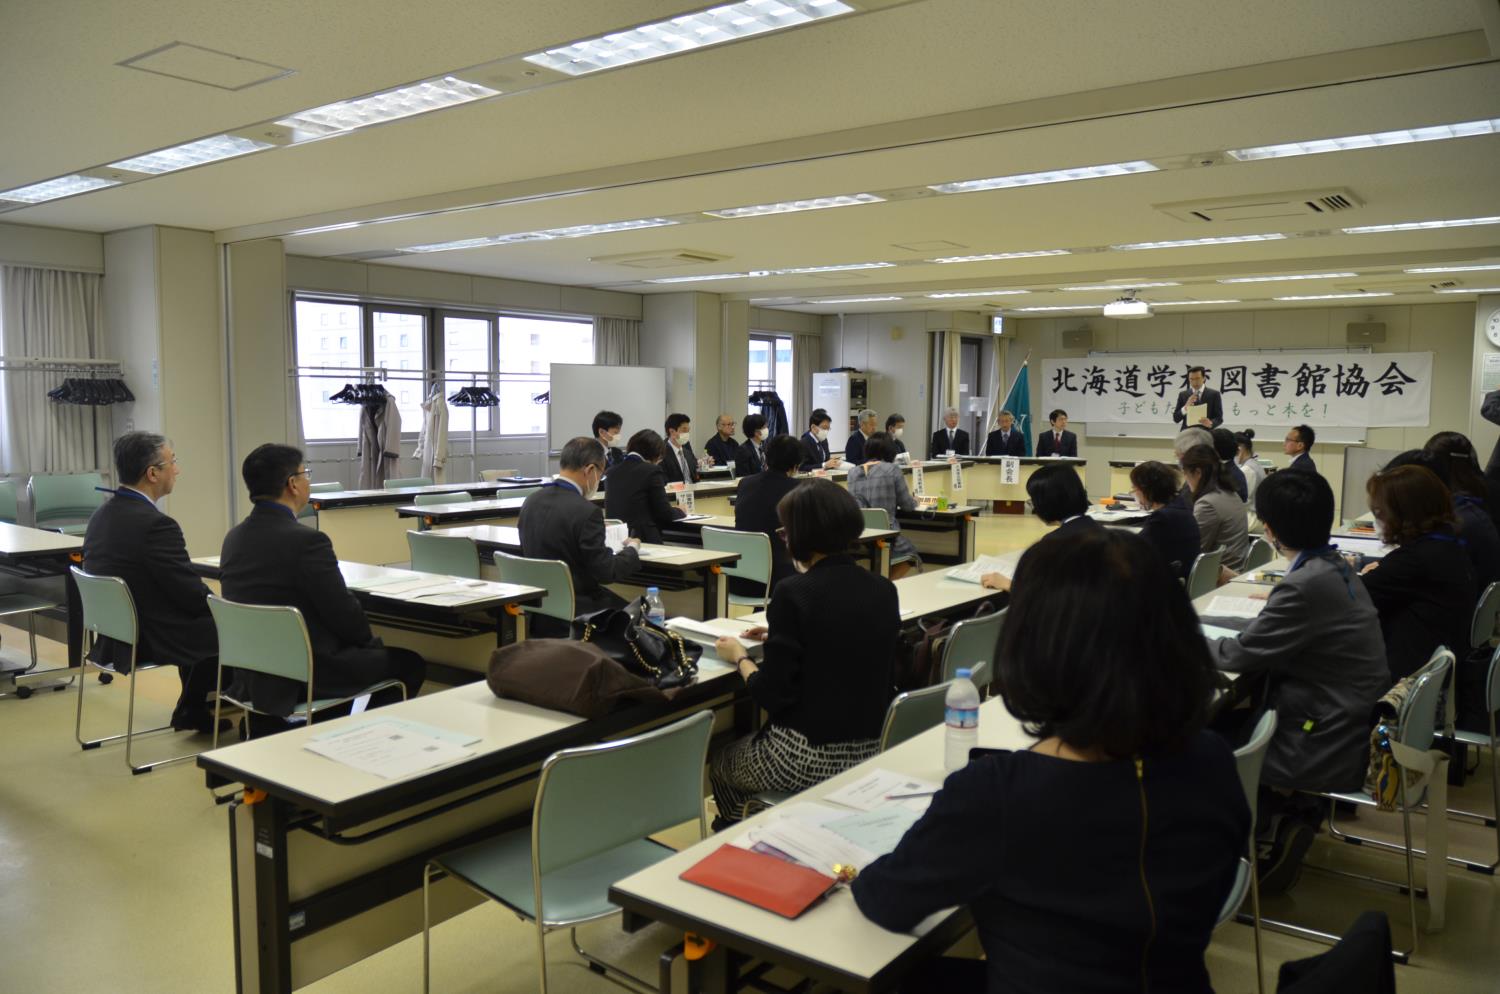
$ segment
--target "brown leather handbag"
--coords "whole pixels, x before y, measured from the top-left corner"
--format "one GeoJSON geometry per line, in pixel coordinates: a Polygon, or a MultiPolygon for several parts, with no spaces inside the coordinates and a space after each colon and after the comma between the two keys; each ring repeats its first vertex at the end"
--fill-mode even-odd
{"type": "Polygon", "coordinates": [[[622,707],[633,704],[666,702],[668,696],[646,679],[629,672],[617,661],[597,646],[568,639],[533,639],[501,647],[492,652],[487,675],[488,686],[497,697],[514,700],[591,719],[602,717],[622,707]]]}

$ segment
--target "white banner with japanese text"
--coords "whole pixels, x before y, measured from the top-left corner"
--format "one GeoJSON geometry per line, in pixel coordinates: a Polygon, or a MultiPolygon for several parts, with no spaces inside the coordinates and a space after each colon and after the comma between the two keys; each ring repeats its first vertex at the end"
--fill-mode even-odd
{"type": "Polygon", "coordinates": [[[1225,424],[1341,426],[1428,426],[1430,418],[1433,353],[1206,352],[1170,354],[1122,354],[1043,360],[1042,412],[1064,409],[1073,421],[1117,423],[1172,421],[1179,392],[1188,386],[1187,369],[1200,365],[1207,369],[1207,385],[1221,393],[1225,424]]]}

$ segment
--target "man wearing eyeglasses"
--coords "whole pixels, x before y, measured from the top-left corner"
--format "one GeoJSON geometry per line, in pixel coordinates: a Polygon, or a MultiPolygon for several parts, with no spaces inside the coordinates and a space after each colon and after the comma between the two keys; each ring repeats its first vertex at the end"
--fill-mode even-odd
{"type": "MultiPolygon", "coordinates": [[[[297,607],[304,618],[313,655],[313,697],[342,698],[383,680],[396,679],[404,683],[407,697],[415,697],[425,678],[425,663],[415,651],[385,646],[374,635],[360,605],[345,584],[329,536],[299,523],[298,516],[310,496],[310,475],[299,449],[269,442],[256,448],[244,460],[241,473],[253,502],[251,513],[225,535],[220,562],[223,597],[241,603],[297,607]]],[[[251,731],[256,736],[287,727],[281,720],[307,698],[307,685],[290,679],[247,671],[241,674],[235,689],[273,718],[251,715],[251,731]]],[[[375,704],[400,700],[397,694],[375,704]]]]}
{"type": "MultiPolygon", "coordinates": [[[[211,734],[213,715],[205,699],[214,686],[218,654],[216,632],[206,601],[209,590],[192,570],[181,526],[156,505],[172,491],[180,469],[170,441],[156,433],[133,431],[119,437],[112,450],[119,488],[90,518],[84,541],[84,571],[124,579],[134,602],[138,627],[136,658],[142,662],[176,665],[182,688],[170,721],[173,729],[211,734]]],[[[95,643],[92,658],[128,672],[130,647],[101,636],[95,643]]]]}

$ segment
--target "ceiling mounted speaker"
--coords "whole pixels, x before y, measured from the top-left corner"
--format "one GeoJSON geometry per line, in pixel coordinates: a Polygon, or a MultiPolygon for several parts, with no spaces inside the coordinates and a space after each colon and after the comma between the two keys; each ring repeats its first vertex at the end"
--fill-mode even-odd
{"type": "Polygon", "coordinates": [[[1346,327],[1346,343],[1351,344],[1378,344],[1386,342],[1386,324],[1379,322],[1349,322],[1346,327]]]}
{"type": "Polygon", "coordinates": [[[1061,339],[1061,344],[1064,349],[1089,349],[1093,347],[1093,336],[1090,328],[1062,330],[1061,339]]]}

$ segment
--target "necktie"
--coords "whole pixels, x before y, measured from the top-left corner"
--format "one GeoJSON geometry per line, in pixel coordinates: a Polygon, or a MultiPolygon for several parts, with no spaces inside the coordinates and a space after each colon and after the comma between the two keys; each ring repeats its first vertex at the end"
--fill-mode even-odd
{"type": "Polygon", "coordinates": [[[1055,433],[1055,445],[1060,446],[1061,437],[1060,433],[1055,433]]]}
{"type": "Polygon", "coordinates": [[[691,478],[691,473],[688,466],[685,449],[679,447],[676,451],[682,471],[682,478],[684,482],[690,482],[691,478]]]}

